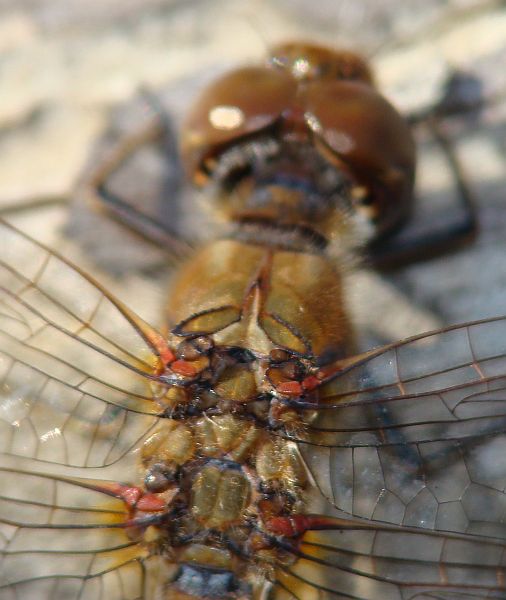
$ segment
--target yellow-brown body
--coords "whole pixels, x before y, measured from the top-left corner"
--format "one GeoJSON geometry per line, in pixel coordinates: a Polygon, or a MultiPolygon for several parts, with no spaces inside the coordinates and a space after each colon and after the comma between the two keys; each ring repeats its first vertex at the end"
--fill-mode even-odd
{"type": "Polygon", "coordinates": [[[212,334],[216,343],[247,348],[254,352],[267,356],[272,349],[280,346],[306,357],[316,356],[338,348],[345,350],[350,338],[350,326],[343,301],[342,274],[329,258],[317,252],[311,253],[284,250],[276,247],[225,239],[214,242],[201,249],[182,269],[173,286],[168,305],[171,327],[185,321],[182,331],[212,334]]]}
{"type": "Polygon", "coordinates": [[[279,581],[280,570],[296,562],[297,546],[306,530],[329,525],[307,515],[308,477],[299,447],[289,437],[304,440],[307,426],[321,424],[326,412],[312,410],[324,403],[328,366],[353,353],[353,335],[343,296],[343,270],[350,239],[363,243],[398,226],[409,212],[414,169],[414,147],[408,128],[393,107],[375,91],[367,65],[356,56],[309,45],[287,44],[274,50],[266,67],[239,70],[215,82],[198,100],[183,129],[182,150],[188,174],[197,185],[206,186],[215,209],[230,226],[221,238],[199,249],[176,274],[167,305],[169,350],[162,353],[154,392],[165,418],[142,447],[142,466],[146,492],[163,497],[166,507],[154,538],[155,551],[172,570],[164,579],[165,599],[228,598],[238,600],[265,598],[270,582],[279,581]]]}
{"type": "MultiPolygon", "coordinates": [[[[265,578],[272,578],[278,562],[294,561],[269,541],[269,520],[281,515],[285,518],[304,512],[304,490],[307,484],[305,468],[296,444],[282,437],[283,427],[304,430],[304,419],[280,405],[274,416],[282,428],[277,430],[262,426],[273,419],[273,402],[263,398],[278,381],[271,358],[277,352],[286,353],[286,360],[280,362],[284,370],[296,360],[308,362],[324,353],[343,354],[352,344],[351,327],[344,308],[341,274],[326,256],[318,252],[297,252],[263,244],[224,239],[202,248],[180,271],[174,282],[169,303],[169,322],[174,332],[170,340],[173,347],[197,336],[211,340],[214,349],[248,349],[252,360],[217,367],[217,374],[209,379],[215,403],[195,404],[195,397],[203,393],[193,388],[176,394],[177,409],[186,402],[202,415],[163,421],[142,447],[143,469],[162,464],[180,474],[174,503],[179,503],[185,516],[178,521],[173,561],[203,568],[223,569],[245,585],[243,590],[230,591],[230,598],[259,598],[265,586],[265,578]],[[229,550],[230,546],[240,548],[241,559],[229,550]],[[187,543],[179,542],[186,537],[191,540],[187,543]]],[[[200,588],[182,584],[175,578],[169,598],[198,598],[200,588]]],[[[209,369],[209,361],[198,357],[185,361],[201,370],[209,369]]],[[[163,399],[171,408],[174,400],[169,394],[163,399]]]]}

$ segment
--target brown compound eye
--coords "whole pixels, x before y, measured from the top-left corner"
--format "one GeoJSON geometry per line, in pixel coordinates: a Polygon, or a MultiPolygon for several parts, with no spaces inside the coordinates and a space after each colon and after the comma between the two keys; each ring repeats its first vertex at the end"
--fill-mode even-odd
{"type": "Polygon", "coordinates": [[[245,67],[225,75],[213,83],[204,91],[191,110],[183,126],[181,146],[181,153],[188,175],[198,186],[205,183],[208,172],[212,170],[213,159],[227,147],[238,140],[259,132],[272,126],[280,119],[282,113],[290,104],[296,92],[296,83],[288,73],[263,67],[245,67]]]}
{"type": "MultiPolygon", "coordinates": [[[[249,67],[236,70],[223,76],[208,87],[191,110],[183,128],[181,151],[188,175],[196,185],[204,186],[214,172],[224,151],[264,132],[279,145],[290,142],[313,144],[327,161],[351,180],[350,200],[355,211],[365,220],[374,224],[374,233],[377,238],[395,229],[409,216],[412,209],[415,160],[415,148],[410,129],[395,108],[375,90],[370,70],[366,62],[356,54],[305,43],[286,43],[273,48],[266,67],[249,67]]],[[[249,174],[254,158],[238,153],[235,177],[249,174]]]]}
{"type": "Polygon", "coordinates": [[[315,145],[330,163],[347,172],[356,183],[361,193],[357,195],[367,207],[374,219],[379,235],[393,229],[409,215],[412,206],[415,163],[415,145],[410,129],[395,108],[372,87],[364,83],[352,81],[320,81],[307,84],[305,95],[306,120],[314,135],[315,145]]]}
{"type": "Polygon", "coordinates": [[[287,42],[276,46],[270,51],[269,62],[272,66],[289,71],[295,79],[301,81],[320,80],[324,79],[333,80],[354,80],[373,84],[373,77],[370,69],[366,61],[356,54],[350,51],[333,49],[305,42],[287,42]]]}

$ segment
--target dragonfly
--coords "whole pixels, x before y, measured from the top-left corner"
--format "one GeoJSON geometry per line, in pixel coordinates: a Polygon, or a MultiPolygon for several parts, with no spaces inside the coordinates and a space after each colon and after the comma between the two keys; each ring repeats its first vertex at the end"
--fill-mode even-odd
{"type": "MultiPolygon", "coordinates": [[[[341,296],[341,255],[336,261],[329,248],[345,244],[347,228],[357,230],[373,247],[407,218],[412,198],[415,150],[408,126],[374,87],[368,65],[355,55],[306,44],[289,44],[273,49],[266,66],[248,67],[225,75],[204,92],[189,115],[182,151],[190,178],[213,194],[218,209],[234,226],[190,257],[180,270],[167,303],[167,332],[152,328],[84,270],[7,223],[2,221],[2,344],[2,534],[0,598],[355,598],[505,598],[504,513],[504,317],[473,322],[410,338],[359,354],[341,296]],[[369,121],[367,130],[353,120],[354,110],[369,121]],[[328,108],[337,97],[344,110],[339,116],[328,108]]],[[[129,209],[103,186],[101,192],[108,211],[131,224],[129,209]]],[[[170,233],[171,249],[191,252],[170,233]]]]}

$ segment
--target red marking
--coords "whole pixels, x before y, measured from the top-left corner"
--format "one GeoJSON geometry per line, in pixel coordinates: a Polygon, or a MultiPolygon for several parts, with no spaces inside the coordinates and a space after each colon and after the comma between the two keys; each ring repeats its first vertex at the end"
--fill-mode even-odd
{"type": "Polygon", "coordinates": [[[160,497],[155,494],[146,494],[139,499],[136,504],[136,509],[145,512],[157,512],[165,510],[166,506],[164,499],[160,497]]]}
{"type": "Polygon", "coordinates": [[[152,330],[147,332],[146,336],[148,341],[154,348],[165,365],[172,363],[175,359],[175,356],[164,340],[163,337],[156,332],[152,330]]]}
{"type": "Polygon", "coordinates": [[[123,490],[120,495],[120,496],[128,506],[133,507],[137,504],[142,495],[142,490],[138,487],[129,487],[123,486],[123,490]]]}
{"type": "Polygon", "coordinates": [[[118,483],[105,483],[102,485],[93,488],[108,494],[113,495],[118,498],[121,499],[124,491],[129,487],[118,483]]]}
{"type": "Polygon", "coordinates": [[[120,484],[114,484],[110,486],[109,491],[119,499],[123,500],[128,507],[144,512],[158,512],[166,509],[166,501],[161,497],[153,493],[144,494],[143,490],[136,486],[128,486],[120,484]]]}
{"type": "Polygon", "coordinates": [[[294,395],[294,396],[302,394],[302,385],[297,381],[290,381],[282,382],[275,387],[280,393],[288,395],[294,395]]]}
{"type": "Polygon", "coordinates": [[[335,363],[322,368],[318,371],[317,376],[320,380],[323,380],[338,374],[345,369],[342,367],[335,364],[335,363]]]}
{"type": "Polygon", "coordinates": [[[308,391],[312,391],[313,390],[321,384],[321,381],[317,376],[311,375],[307,377],[302,381],[302,386],[304,390],[308,391]]]}
{"type": "Polygon", "coordinates": [[[175,360],[171,365],[171,369],[176,373],[183,376],[192,377],[197,374],[197,370],[195,366],[191,363],[187,361],[183,360],[175,360]]]}
{"type": "Polygon", "coordinates": [[[288,517],[274,517],[265,522],[267,530],[275,535],[286,537],[299,537],[309,530],[315,530],[336,529],[336,523],[332,519],[316,516],[310,516],[298,514],[288,517]]]}
{"type": "Polygon", "coordinates": [[[171,363],[175,360],[175,356],[173,352],[167,347],[160,350],[160,357],[164,363],[165,364],[167,365],[171,363]]]}
{"type": "Polygon", "coordinates": [[[296,537],[301,535],[310,529],[310,518],[303,515],[296,515],[289,517],[275,517],[270,519],[266,522],[266,526],[269,532],[274,533],[272,534],[287,537],[296,537]]]}

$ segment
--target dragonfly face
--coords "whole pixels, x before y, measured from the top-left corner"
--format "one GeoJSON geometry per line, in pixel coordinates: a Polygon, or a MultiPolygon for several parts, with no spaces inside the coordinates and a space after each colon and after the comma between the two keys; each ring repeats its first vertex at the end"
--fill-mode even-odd
{"type": "Polygon", "coordinates": [[[332,236],[343,218],[334,213],[360,210],[374,223],[375,235],[383,234],[399,225],[410,213],[413,189],[415,154],[411,131],[398,113],[374,88],[369,68],[358,55],[307,44],[283,44],[272,50],[265,66],[243,68],[225,75],[204,91],[192,109],[183,127],[182,154],[190,177],[201,186],[210,180],[219,198],[225,196],[223,210],[230,219],[253,222],[273,220],[289,227],[304,226],[327,238],[332,236]]]}
{"type": "Polygon", "coordinates": [[[353,224],[343,217],[369,195],[379,235],[397,224],[408,211],[413,174],[412,140],[399,117],[371,86],[368,68],[360,59],[345,53],[325,68],[334,54],[319,47],[295,44],[275,48],[268,65],[254,71],[279,92],[271,95],[235,70],[204,93],[188,123],[185,141],[187,168],[198,183],[220,188],[215,201],[231,222],[227,235],[196,252],[180,269],[167,304],[170,333],[161,333],[147,324],[95,280],[58,255],[6,223],[1,224],[1,468],[5,478],[0,506],[2,544],[0,598],[228,599],[406,599],[506,598],[504,579],[504,372],[504,317],[445,329],[356,355],[354,334],[344,303],[341,265],[326,252],[326,240],[338,241],[353,224]],[[367,136],[386,123],[390,145],[381,153],[367,136]],[[349,90],[360,118],[373,120],[367,131],[353,124],[346,101],[349,90]],[[331,110],[325,81],[330,71],[332,99],[339,98],[347,118],[331,110]],[[359,155],[331,143],[342,129],[359,155]],[[236,127],[214,127],[213,123],[231,123],[242,114],[236,127]],[[247,144],[257,162],[244,162],[247,144]],[[262,101],[268,105],[260,115],[254,112],[262,101]],[[245,84],[241,88],[230,82],[236,76],[245,84]],[[320,86],[309,103],[311,85],[320,86]],[[251,92],[238,102],[240,88],[251,92]]]}

